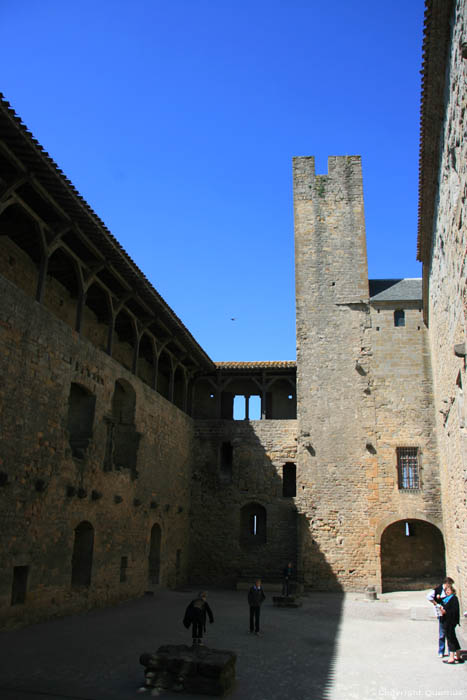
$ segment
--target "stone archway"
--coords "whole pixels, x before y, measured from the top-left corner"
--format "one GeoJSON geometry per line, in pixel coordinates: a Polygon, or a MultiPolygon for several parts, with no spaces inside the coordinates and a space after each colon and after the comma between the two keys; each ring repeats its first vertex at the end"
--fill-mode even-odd
{"type": "Polygon", "coordinates": [[[407,518],[392,523],[385,528],[381,537],[381,567],[382,591],[386,592],[398,590],[422,590],[439,582],[445,575],[445,555],[443,535],[437,527],[426,520],[407,518]]]}

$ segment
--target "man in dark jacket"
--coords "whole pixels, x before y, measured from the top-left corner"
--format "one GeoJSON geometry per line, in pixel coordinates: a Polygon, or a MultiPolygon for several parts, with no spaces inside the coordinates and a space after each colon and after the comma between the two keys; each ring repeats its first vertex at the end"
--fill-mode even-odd
{"type": "Polygon", "coordinates": [[[261,585],[261,580],[257,579],[254,585],[249,589],[248,596],[248,601],[250,609],[250,634],[254,633],[258,636],[260,636],[259,626],[261,605],[265,598],[265,595],[261,585]]]}
{"type": "Polygon", "coordinates": [[[197,598],[191,601],[186,610],[183,621],[184,626],[188,629],[192,624],[192,630],[193,646],[202,645],[202,641],[203,633],[206,629],[206,616],[208,616],[211,624],[214,622],[214,619],[212,611],[206,599],[208,594],[204,591],[199,593],[197,598]]]}

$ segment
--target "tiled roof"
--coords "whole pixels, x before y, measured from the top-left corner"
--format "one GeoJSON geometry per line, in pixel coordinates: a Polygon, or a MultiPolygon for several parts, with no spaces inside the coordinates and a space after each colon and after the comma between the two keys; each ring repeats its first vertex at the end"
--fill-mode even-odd
{"type": "Polygon", "coordinates": [[[266,361],[262,362],[260,361],[256,362],[214,362],[217,369],[268,369],[296,369],[296,361],[266,361]]]}
{"type": "Polygon", "coordinates": [[[204,367],[213,365],[211,360],[178,317],[157,291],[106,226],[76,189],[67,177],[28,129],[0,92],[0,138],[8,142],[10,148],[27,169],[50,194],[72,220],[78,224],[93,243],[101,249],[107,260],[113,264],[148,304],[156,305],[159,314],[185,341],[204,367]]]}
{"type": "Polygon", "coordinates": [[[373,301],[422,301],[422,278],[407,278],[405,279],[379,279],[369,280],[370,300],[373,301]]]}

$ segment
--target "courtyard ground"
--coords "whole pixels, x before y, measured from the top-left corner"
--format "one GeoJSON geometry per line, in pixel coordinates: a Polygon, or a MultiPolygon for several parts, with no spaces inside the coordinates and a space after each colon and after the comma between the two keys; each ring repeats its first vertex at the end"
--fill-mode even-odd
{"type": "MultiPolygon", "coordinates": [[[[437,657],[437,622],[423,592],[389,593],[371,603],[361,594],[314,593],[303,598],[303,607],[296,609],[277,609],[272,606],[272,594],[268,595],[262,611],[262,637],[251,636],[248,631],[248,610],[245,592],[209,591],[208,596],[216,621],[208,629],[206,645],[237,652],[237,683],[228,697],[232,700],[369,700],[375,698],[412,698],[467,697],[467,664],[448,666],[437,657]]],[[[142,652],[155,650],[163,643],[190,643],[189,634],[181,623],[185,607],[197,591],[163,591],[107,609],[102,609],[0,633],[0,700],[127,700],[152,697],[149,693],[137,694],[144,680],[139,657],[142,652]]],[[[160,700],[173,700],[178,694],[165,692],[159,695],[160,700]]],[[[206,696],[183,695],[187,700],[206,696]]],[[[464,638],[467,625],[464,620],[464,638]]]]}

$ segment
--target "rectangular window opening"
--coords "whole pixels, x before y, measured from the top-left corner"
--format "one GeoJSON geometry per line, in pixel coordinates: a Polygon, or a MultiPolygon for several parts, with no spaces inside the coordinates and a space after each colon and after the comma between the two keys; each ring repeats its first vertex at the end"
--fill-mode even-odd
{"type": "Polygon", "coordinates": [[[12,588],[11,605],[25,604],[26,598],[29,566],[16,566],[13,570],[13,581],[12,588]]]}
{"type": "Polygon", "coordinates": [[[296,496],[296,465],[292,463],[288,463],[283,466],[283,497],[292,498],[296,496]]]}
{"type": "Polygon", "coordinates": [[[249,420],[261,420],[261,400],[260,396],[254,395],[249,397],[249,420]]]}
{"type": "Polygon", "coordinates": [[[404,490],[417,490],[420,488],[419,475],[419,464],[418,447],[397,447],[398,482],[399,489],[404,490]]]}
{"type": "Polygon", "coordinates": [[[234,420],[244,420],[246,416],[246,410],[245,397],[241,395],[235,395],[233,401],[233,416],[234,420]]]}

